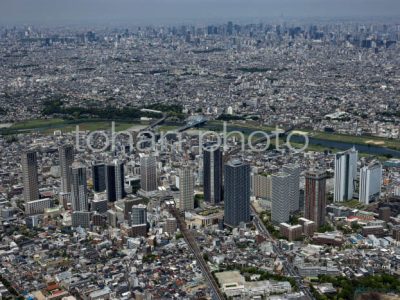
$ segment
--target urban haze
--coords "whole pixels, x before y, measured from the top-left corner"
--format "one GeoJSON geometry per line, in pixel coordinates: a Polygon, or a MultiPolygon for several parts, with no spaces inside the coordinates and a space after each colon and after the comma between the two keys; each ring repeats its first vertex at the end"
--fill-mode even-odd
{"type": "Polygon", "coordinates": [[[160,299],[207,300],[400,300],[400,2],[396,0],[203,0],[0,0],[0,299],[65,300],[156,300],[160,299]]]}

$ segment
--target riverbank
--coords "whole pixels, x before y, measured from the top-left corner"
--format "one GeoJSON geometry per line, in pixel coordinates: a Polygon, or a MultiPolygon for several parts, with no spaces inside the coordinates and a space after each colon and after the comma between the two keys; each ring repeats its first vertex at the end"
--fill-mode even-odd
{"type": "MultiPolygon", "coordinates": [[[[400,158],[400,140],[366,136],[355,136],[332,133],[317,132],[313,132],[309,130],[297,129],[292,133],[295,133],[291,138],[292,145],[301,148],[305,140],[303,135],[306,134],[309,136],[309,144],[308,151],[316,151],[321,152],[328,150],[335,152],[346,150],[354,146],[362,155],[373,155],[383,159],[392,158],[393,157],[400,158]],[[300,135],[296,134],[296,132],[302,134],[300,135]]],[[[239,131],[246,135],[248,135],[257,130],[269,133],[276,130],[276,127],[264,126],[258,126],[254,124],[243,123],[239,121],[227,122],[227,132],[235,131],[239,131]]],[[[203,128],[210,130],[219,132],[223,130],[223,121],[210,121],[203,128]]]]}
{"type": "MultiPolygon", "coordinates": [[[[25,133],[35,132],[39,132],[45,134],[53,134],[54,131],[59,130],[63,132],[71,132],[75,130],[77,125],[81,131],[90,131],[111,129],[112,120],[90,119],[84,119],[68,120],[56,118],[54,119],[37,119],[18,122],[11,125],[5,128],[0,128],[0,135],[11,135],[25,133]]],[[[115,131],[121,131],[129,129],[135,126],[141,125],[140,120],[129,121],[127,120],[115,121],[115,131]]]]}

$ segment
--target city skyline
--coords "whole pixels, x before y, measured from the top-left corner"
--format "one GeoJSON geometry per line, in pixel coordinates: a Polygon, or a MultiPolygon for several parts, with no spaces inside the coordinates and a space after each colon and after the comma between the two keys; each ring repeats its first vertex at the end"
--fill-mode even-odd
{"type": "Polygon", "coordinates": [[[93,299],[130,300],[170,299],[201,300],[247,299],[279,300],[396,299],[400,292],[400,33],[398,1],[345,0],[218,0],[34,0],[3,0],[0,6],[0,35],[0,250],[0,299],[56,299],[64,300],[93,299]]]}

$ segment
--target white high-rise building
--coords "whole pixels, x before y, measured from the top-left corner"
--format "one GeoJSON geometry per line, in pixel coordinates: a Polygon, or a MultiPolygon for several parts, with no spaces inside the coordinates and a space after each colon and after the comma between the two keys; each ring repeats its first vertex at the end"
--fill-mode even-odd
{"type": "Polygon", "coordinates": [[[49,198],[44,198],[46,199],[41,199],[37,200],[29,201],[25,203],[25,213],[28,215],[43,214],[46,208],[52,208],[54,205],[54,200],[49,198]]]}
{"type": "Polygon", "coordinates": [[[152,192],[157,190],[158,189],[157,180],[157,165],[156,158],[153,156],[143,156],[140,160],[141,183],[141,189],[145,192],[152,192]]]}
{"type": "Polygon", "coordinates": [[[360,180],[359,197],[359,201],[367,205],[372,201],[376,200],[379,196],[381,191],[382,175],[382,166],[379,162],[375,162],[367,166],[362,167],[360,170],[360,180]]]}
{"type": "Polygon", "coordinates": [[[354,182],[356,178],[357,174],[357,168],[358,152],[354,147],[346,151],[337,153],[335,156],[335,164],[334,187],[334,202],[342,202],[353,198],[354,186],[354,182]]]}
{"type": "Polygon", "coordinates": [[[72,207],[73,211],[88,211],[88,200],[87,187],[86,168],[82,165],[76,163],[71,166],[71,185],[72,207]]]}
{"type": "Polygon", "coordinates": [[[180,169],[179,176],[179,177],[180,203],[179,207],[181,211],[192,210],[194,209],[194,178],[192,168],[189,166],[184,166],[180,169]]]}
{"type": "Polygon", "coordinates": [[[291,207],[290,199],[289,195],[291,180],[291,175],[283,172],[280,172],[272,175],[272,202],[271,219],[273,223],[277,225],[281,223],[289,222],[291,207]]]}
{"type": "Polygon", "coordinates": [[[37,161],[37,155],[35,151],[28,151],[23,153],[21,157],[22,171],[23,180],[24,188],[24,198],[25,202],[37,200],[39,199],[39,186],[38,182],[37,161]]]}
{"type": "Polygon", "coordinates": [[[299,210],[300,192],[300,167],[297,165],[292,164],[288,164],[283,166],[283,172],[289,174],[290,176],[289,188],[289,192],[290,212],[295,212],[299,210]]]}
{"type": "Polygon", "coordinates": [[[259,174],[254,174],[252,180],[252,192],[255,197],[270,200],[272,197],[272,179],[271,175],[259,174]]]}

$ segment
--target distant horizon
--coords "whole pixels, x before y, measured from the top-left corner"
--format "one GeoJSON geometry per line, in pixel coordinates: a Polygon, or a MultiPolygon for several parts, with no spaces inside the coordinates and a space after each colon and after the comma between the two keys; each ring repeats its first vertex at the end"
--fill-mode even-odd
{"type": "Polygon", "coordinates": [[[219,26],[231,21],[235,24],[241,25],[258,24],[276,24],[287,23],[287,25],[291,25],[324,24],[342,23],[343,24],[358,24],[362,25],[375,24],[382,24],[393,25],[397,24],[396,19],[384,21],[390,17],[382,16],[375,16],[370,19],[366,17],[354,19],[351,20],[346,18],[319,18],[315,17],[299,18],[293,18],[289,17],[275,18],[255,19],[251,20],[245,19],[229,19],[231,18],[215,20],[214,19],[206,20],[201,19],[197,20],[183,20],[152,22],[140,21],[136,22],[118,21],[111,21],[103,22],[99,21],[83,22],[63,22],[58,23],[36,22],[27,22],[5,23],[0,22],[0,28],[10,28],[14,27],[19,28],[30,27],[48,29],[54,29],[66,27],[72,29],[81,27],[86,28],[110,28],[119,29],[145,27],[156,27],[192,26],[199,27],[210,25],[219,26]]]}
{"type": "Polygon", "coordinates": [[[71,21],[55,22],[25,21],[16,22],[12,23],[0,21],[0,27],[6,28],[15,27],[27,27],[31,26],[39,28],[60,28],[64,27],[75,28],[81,27],[96,28],[129,28],[153,26],[156,27],[191,26],[200,27],[210,25],[223,25],[230,21],[238,25],[261,24],[277,24],[286,23],[287,25],[328,24],[338,23],[345,24],[357,24],[364,25],[375,24],[400,25],[399,17],[391,16],[368,16],[348,17],[344,16],[330,17],[311,16],[305,17],[283,16],[278,17],[238,18],[217,18],[181,19],[159,20],[153,22],[149,20],[123,20],[71,21]]]}
{"type": "Polygon", "coordinates": [[[257,22],[271,20],[319,19],[323,20],[336,19],[375,19],[396,18],[400,17],[400,0],[337,0],[331,1],[323,0],[191,0],[0,0],[0,25],[110,25],[114,24],[139,25],[165,25],[190,23],[223,22],[230,20],[237,22],[257,22]]]}

